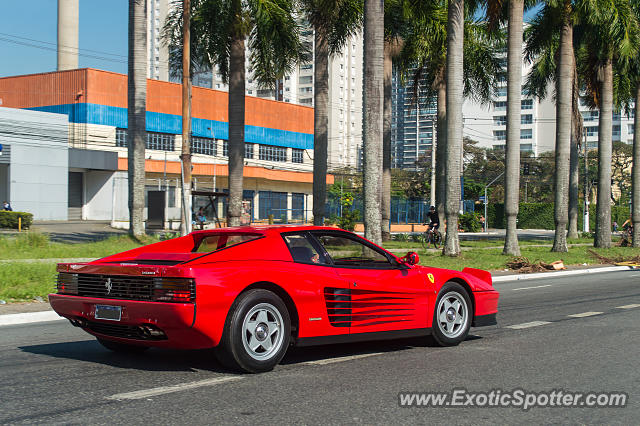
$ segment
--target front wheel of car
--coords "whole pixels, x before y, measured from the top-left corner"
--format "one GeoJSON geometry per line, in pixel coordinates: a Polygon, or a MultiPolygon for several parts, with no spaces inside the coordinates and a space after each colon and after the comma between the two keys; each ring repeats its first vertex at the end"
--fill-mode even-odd
{"type": "Polygon", "coordinates": [[[242,294],[233,304],[228,314],[221,341],[216,351],[217,357],[222,364],[229,368],[250,373],[256,373],[270,371],[278,364],[285,354],[289,345],[291,330],[289,313],[283,301],[275,293],[261,289],[255,289],[242,294]]]}
{"type": "Polygon", "coordinates": [[[453,282],[448,282],[441,288],[436,301],[432,327],[434,340],[441,346],[454,346],[465,340],[469,332],[472,316],[472,304],[468,293],[460,284],[453,282]]]}

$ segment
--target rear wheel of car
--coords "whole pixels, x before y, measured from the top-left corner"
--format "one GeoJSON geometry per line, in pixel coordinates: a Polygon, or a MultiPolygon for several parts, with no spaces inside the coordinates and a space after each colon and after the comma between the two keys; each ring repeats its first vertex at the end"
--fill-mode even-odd
{"type": "Polygon", "coordinates": [[[121,343],[107,340],[99,338],[97,338],[98,342],[103,346],[108,349],[115,352],[132,354],[133,353],[141,353],[149,349],[148,347],[121,343]]]}
{"type": "Polygon", "coordinates": [[[471,325],[472,305],[470,298],[467,292],[460,284],[453,282],[448,282],[441,288],[436,301],[432,327],[434,340],[441,346],[454,346],[465,340],[468,334],[471,325]]]}
{"type": "Polygon", "coordinates": [[[250,373],[256,373],[270,371],[278,364],[285,354],[289,344],[291,331],[289,313],[283,301],[274,293],[263,289],[257,289],[246,292],[238,297],[232,306],[227,317],[221,341],[216,351],[216,355],[222,364],[229,368],[250,373]]]}

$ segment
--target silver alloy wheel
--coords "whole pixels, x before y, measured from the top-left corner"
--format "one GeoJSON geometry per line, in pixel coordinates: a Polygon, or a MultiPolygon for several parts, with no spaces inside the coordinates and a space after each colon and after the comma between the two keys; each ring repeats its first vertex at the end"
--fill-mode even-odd
{"type": "Polygon", "coordinates": [[[452,291],[445,294],[439,301],[437,309],[437,313],[438,326],[445,337],[453,339],[461,335],[466,328],[469,316],[467,304],[463,296],[457,292],[452,291]]]}
{"type": "Polygon", "coordinates": [[[248,355],[254,359],[260,361],[264,361],[269,359],[280,350],[283,342],[283,319],[277,308],[268,303],[261,303],[252,307],[246,315],[243,321],[242,332],[242,339],[243,345],[248,355]]]}

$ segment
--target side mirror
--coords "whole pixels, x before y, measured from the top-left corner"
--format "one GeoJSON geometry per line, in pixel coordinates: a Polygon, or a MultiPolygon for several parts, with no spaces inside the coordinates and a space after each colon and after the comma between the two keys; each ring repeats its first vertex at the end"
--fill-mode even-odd
{"type": "Polygon", "coordinates": [[[418,264],[419,262],[419,257],[417,253],[415,252],[408,252],[404,257],[400,258],[400,261],[405,264],[412,265],[418,264]]]}

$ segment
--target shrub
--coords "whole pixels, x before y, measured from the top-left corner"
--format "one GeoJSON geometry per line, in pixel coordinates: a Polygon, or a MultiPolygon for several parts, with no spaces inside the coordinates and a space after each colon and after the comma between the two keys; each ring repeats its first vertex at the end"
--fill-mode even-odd
{"type": "Polygon", "coordinates": [[[0,211],[0,228],[18,229],[19,218],[21,218],[21,225],[23,229],[28,229],[31,225],[33,221],[33,214],[25,212],[9,211],[0,211]]]}
{"type": "Polygon", "coordinates": [[[342,216],[343,217],[338,218],[338,226],[343,229],[349,231],[354,231],[356,223],[360,218],[360,214],[359,210],[344,210],[342,216]]]}
{"type": "Polygon", "coordinates": [[[394,241],[405,242],[409,241],[410,236],[406,233],[399,233],[397,234],[393,234],[393,237],[392,237],[394,241]]]}
{"type": "Polygon", "coordinates": [[[477,213],[468,212],[460,215],[459,220],[460,225],[464,231],[469,232],[482,232],[482,223],[480,219],[481,215],[477,213]]]}

